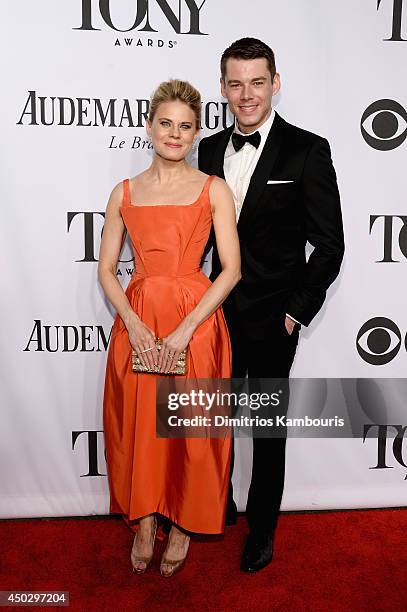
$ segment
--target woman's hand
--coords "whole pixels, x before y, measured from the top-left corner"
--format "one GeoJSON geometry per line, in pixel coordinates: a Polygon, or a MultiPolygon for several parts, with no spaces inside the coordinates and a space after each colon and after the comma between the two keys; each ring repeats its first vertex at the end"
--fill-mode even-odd
{"type": "Polygon", "coordinates": [[[180,353],[188,346],[194,331],[194,329],[187,317],[178,325],[178,327],[166,337],[162,339],[162,347],[160,351],[158,364],[161,372],[166,373],[170,372],[175,366],[178,360],[180,353]]]}
{"type": "Polygon", "coordinates": [[[151,369],[158,363],[159,356],[155,344],[155,336],[152,330],[140,320],[138,316],[134,313],[130,317],[128,321],[125,322],[127,329],[130,343],[132,347],[136,352],[142,364],[151,369]]]}

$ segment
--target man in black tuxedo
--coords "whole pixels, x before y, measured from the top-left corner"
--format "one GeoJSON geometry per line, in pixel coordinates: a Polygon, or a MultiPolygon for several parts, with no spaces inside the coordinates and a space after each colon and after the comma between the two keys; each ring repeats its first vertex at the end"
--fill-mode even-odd
{"type": "MultiPolygon", "coordinates": [[[[234,125],[201,141],[199,149],[199,166],[202,171],[225,178],[234,195],[241,252],[242,277],[223,305],[232,343],[232,377],[240,378],[288,378],[295,354],[301,325],[308,326],[323,305],[327,289],[338,275],[344,251],[344,245],[339,193],[328,142],[319,136],[289,124],[275,112],[272,106],[272,98],[280,89],[280,78],[276,70],[273,51],[262,41],[252,38],[244,38],[235,42],[223,53],[221,61],[221,91],[235,117],[234,125]],[[307,241],[315,248],[307,260],[305,250],[307,241]]],[[[243,553],[241,567],[245,571],[259,571],[272,560],[274,534],[284,486],[285,458],[285,438],[253,437],[253,467],[246,512],[250,531],[243,553]]],[[[235,523],[237,511],[230,483],[226,522],[235,523]]],[[[218,254],[214,249],[212,260],[212,280],[221,270],[218,254]]]]}

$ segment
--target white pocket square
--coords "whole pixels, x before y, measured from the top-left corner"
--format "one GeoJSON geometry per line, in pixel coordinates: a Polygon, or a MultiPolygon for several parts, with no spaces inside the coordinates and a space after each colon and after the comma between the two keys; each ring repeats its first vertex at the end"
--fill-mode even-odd
{"type": "Polygon", "coordinates": [[[283,184],[292,183],[295,181],[291,180],[269,180],[268,179],[267,184],[283,184]]]}

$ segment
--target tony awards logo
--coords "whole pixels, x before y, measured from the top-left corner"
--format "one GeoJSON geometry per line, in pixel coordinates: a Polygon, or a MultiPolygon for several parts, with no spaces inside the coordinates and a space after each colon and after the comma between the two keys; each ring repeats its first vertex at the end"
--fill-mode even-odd
{"type": "Polygon", "coordinates": [[[388,6],[392,6],[392,30],[390,38],[386,38],[382,40],[389,41],[407,41],[407,38],[403,38],[402,34],[403,24],[403,0],[377,0],[377,11],[383,5],[387,4],[388,6]]]}
{"type": "MultiPolygon", "coordinates": [[[[399,424],[370,424],[364,426],[364,433],[363,442],[365,442],[371,429],[377,427],[377,464],[368,469],[391,469],[395,467],[394,465],[389,465],[389,458],[386,459],[386,455],[388,436],[394,434],[393,444],[391,446],[392,451],[395,462],[405,468],[407,468],[407,465],[403,456],[403,448],[407,426],[399,424]]],[[[407,475],[404,479],[407,480],[407,475]]]]}
{"type": "Polygon", "coordinates": [[[376,260],[376,263],[397,263],[407,260],[407,215],[384,215],[370,215],[370,222],[369,233],[372,234],[373,226],[377,229],[381,238],[380,240],[382,247],[382,259],[376,260]]]}
{"type": "Polygon", "coordinates": [[[80,430],[76,431],[72,431],[72,451],[76,451],[75,447],[78,440],[80,438],[80,443],[85,444],[85,454],[87,450],[87,473],[80,474],[80,477],[95,477],[106,476],[106,473],[101,472],[100,469],[105,469],[106,465],[106,456],[103,441],[103,430],[80,430]]]}
{"type": "Polygon", "coordinates": [[[201,31],[201,12],[207,0],[198,1],[192,0],[178,0],[174,2],[166,0],[132,0],[127,3],[130,8],[127,15],[123,15],[123,10],[119,1],[101,0],[98,3],[92,0],[82,0],[81,4],[82,22],[80,27],[72,28],[76,30],[96,31],[102,29],[103,23],[116,32],[127,32],[134,31],[154,33],[159,31],[157,26],[164,19],[176,34],[207,35],[206,32],[201,31]],[[127,25],[122,27],[118,25],[120,15],[120,21],[127,20],[127,25]]]}

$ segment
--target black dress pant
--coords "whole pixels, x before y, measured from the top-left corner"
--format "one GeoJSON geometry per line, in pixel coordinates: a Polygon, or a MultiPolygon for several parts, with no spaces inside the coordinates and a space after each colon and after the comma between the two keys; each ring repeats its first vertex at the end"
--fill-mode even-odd
{"type": "MultiPolygon", "coordinates": [[[[287,331],[284,324],[285,314],[270,329],[269,333],[261,340],[252,340],[232,321],[228,321],[228,325],[232,344],[232,378],[243,378],[247,375],[249,379],[249,391],[257,390],[256,379],[274,378],[279,379],[285,379],[288,393],[288,378],[297,347],[300,325],[296,324],[291,336],[287,331]]],[[[246,510],[250,531],[262,533],[272,533],[276,526],[284,487],[286,435],[280,430],[281,437],[259,437],[253,431],[253,459],[252,474],[246,510]]],[[[228,500],[228,509],[234,506],[232,481],[230,481],[228,500]]],[[[232,470],[234,454],[232,450],[232,470]]]]}

